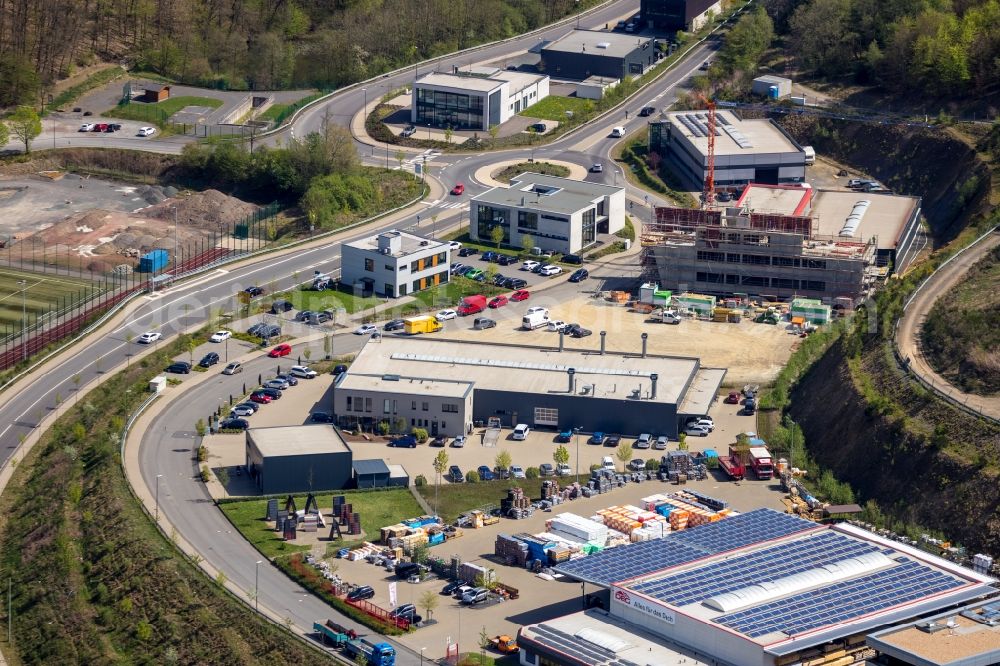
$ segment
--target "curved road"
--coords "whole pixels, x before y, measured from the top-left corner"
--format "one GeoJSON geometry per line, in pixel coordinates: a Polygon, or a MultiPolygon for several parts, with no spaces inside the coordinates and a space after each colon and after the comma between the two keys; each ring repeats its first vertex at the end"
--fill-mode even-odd
{"type": "Polygon", "coordinates": [[[1000,228],[996,228],[974,245],[969,247],[935,272],[918,290],[907,305],[896,332],[896,341],[900,354],[909,361],[908,368],[940,392],[976,411],[995,420],[1000,420],[1000,396],[985,396],[966,393],[951,384],[934,370],[922,353],[920,341],[920,331],[925,318],[940,296],[956,286],[965,276],[971,267],[1000,244],[1000,228]]]}
{"type": "MultiPolygon", "coordinates": [[[[70,396],[78,384],[84,387],[104,370],[124,362],[131,349],[125,337],[156,328],[166,337],[208,320],[210,309],[231,307],[234,294],[249,285],[274,281],[279,289],[290,287],[296,274],[310,275],[313,269],[335,274],[339,268],[339,244],[382,230],[406,226],[414,212],[394,214],[360,231],[353,231],[294,250],[210,272],[155,296],[142,297],[128,316],[103,337],[91,336],[49,369],[40,369],[20,391],[8,390],[0,409],[0,460],[6,461],[26,435],[36,428],[46,412],[57,405],[56,395],[70,396]]],[[[237,534],[232,534],[220,511],[203,505],[205,498],[191,495],[199,486],[190,482],[192,469],[189,457],[166,460],[154,459],[156,452],[167,453],[163,447],[144,447],[140,453],[146,487],[155,487],[156,468],[173,470],[161,479],[161,511],[188,541],[208,540],[200,554],[244,589],[252,589],[253,566],[234,571],[230,563],[261,557],[237,534]]],[[[608,138],[611,126],[625,124],[630,132],[646,124],[647,118],[602,118],[534,151],[535,158],[556,157],[588,167],[597,160],[610,164],[609,153],[617,140],[608,138]]],[[[311,597],[304,597],[284,575],[269,566],[261,566],[260,602],[278,612],[288,609],[295,624],[310,629],[312,620],[329,614],[329,608],[311,597]]],[[[691,75],[716,43],[706,42],[698,45],[667,73],[660,76],[655,85],[628,103],[632,110],[651,105],[662,109],[673,101],[676,87],[691,75]]],[[[346,126],[360,111],[364,100],[360,87],[342,92],[302,114],[289,132],[299,135],[314,131],[327,113],[346,126]]],[[[529,149],[482,155],[456,155],[434,158],[443,163],[440,174],[447,184],[456,179],[468,183],[466,198],[487,188],[470,178],[477,168],[499,160],[529,157],[529,149]]],[[[439,67],[500,58],[526,49],[544,39],[553,39],[568,31],[568,21],[528,37],[508,41],[435,63],[439,67]]],[[[583,21],[601,25],[637,8],[637,0],[625,0],[594,11],[583,21]]],[[[141,149],[178,153],[185,143],[180,137],[142,143],[141,149]]],[[[442,209],[433,231],[445,230],[464,216],[460,209],[442,209]]],[[[413,79],[411,71],[384,78],[379,84],[396,88],[413,79]]],[[[618,167],[587,178],[625,184],[618,167]]],[[[137,148],[136,142],[124,137],[101,137],[101,143],[122,142],[122,147],[137,148]]],[[[400,665],[416,663],[416,656],[401,650],[400,665]]],[[[211,392],[224,388],[213,380],[203,390],[211,392]]],[[[169,418],[175,425],[193,423],[193,419],[169,418]]],[[[629,187],[640,203],[646,192],[629,187]]],[[[420,231],[430,231],[424,222],[420,231]]]]}

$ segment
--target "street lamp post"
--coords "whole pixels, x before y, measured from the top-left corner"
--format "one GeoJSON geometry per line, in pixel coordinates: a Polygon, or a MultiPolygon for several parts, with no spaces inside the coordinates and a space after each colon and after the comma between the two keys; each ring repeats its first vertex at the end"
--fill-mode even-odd
{"type": "Polygon", "coordinates": [[[262,562],[261,560],[257,560],[255,564],[255,586],[254,591],[255,611],[259,611],[259,567],[262,562]]]}
{"type": "Polygon", "coordinates": [[[22,314],[21,340],[22,352],[22,360],[26,360],[27,356],[26,337],[26,296],[27,280],[18,280],[18,285],[21,286],[22,314]]]}
{"type": "Polygon", "coordinates": [[[159,523],[158,520],[159,504],[158,499],[160,483],[160,479],[162,478],[162,474],[158,474],[156,477],[155,502],[155,522],[159,523]]]}
{"type": "Polygon", "coordinates": [[[423,666],[424,660],[424,654],[427,648],[426,647],[422,647],[420,651],[420,662],[421,666],[423,666]]]}
{"type": "Polygon", "coordinates": [[[580,472],[579,471],[579,464],[580,460],[579,451],[579,435],[580,427],[574,427],[573,430],[576,447],[576,475],[579,479],[580,472]]]}
{"type": "Polygon", "coordinates": [[[179,263],[178,246],[178,223],[177,210],[176,206],[173,206],[174,226],[175,251],[174,254],[174,269],[175,273],[178,272],[179,263]]]}

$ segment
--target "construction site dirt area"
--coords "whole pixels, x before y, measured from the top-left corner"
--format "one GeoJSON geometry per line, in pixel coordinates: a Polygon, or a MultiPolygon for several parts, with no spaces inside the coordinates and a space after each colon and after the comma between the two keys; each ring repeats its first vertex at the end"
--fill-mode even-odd
{"type": "MultiPolygon", "coordinates": [[[[741,386],[746,383],[767,383],[773,380],[784,366],[801,339],[783,324],[771,325],[754,323],[745,319],[740,323],[718,323],[685,318],[678,326],[649,321],[651,316],[632,311],[627,307],[591,297],[581,296],[560,302],[550,302],[542,295],[530,304],[548,307],[550,319],[579,324],[594,333],[590,336],[580,339],[565,336],[564,341],[566,348],[600,350],[600,331],[607,331],[606,348],[610,351],[640,353],[642,344],[641,333],[648,333],[648,352],[653,354],[698,357],[703,366],[726,368],[725,386],[741,386]]],[[[520,316],[498,318],[497,327],[485,330],[473,330],[473,317],[450,322],[441,333],[442,337],[487,342],[559,347],[559,333],[548,331],[545,327],[530,331],[522,329],[520,316]]]]}

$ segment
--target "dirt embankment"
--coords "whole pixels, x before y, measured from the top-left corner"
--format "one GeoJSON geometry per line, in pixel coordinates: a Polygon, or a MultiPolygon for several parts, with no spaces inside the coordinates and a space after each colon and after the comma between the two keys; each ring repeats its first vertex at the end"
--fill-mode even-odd
{"type": "Polygon", "coordinates": [[[7,176],[25,176],[44,171],[53,171],[79,169],[104,171],[117,174],[138,176],[142,178],[158,180],[166,176],[177,164],[180,159],[176,156],[126,150],[97,148],[70,148],[57,150],[33,153],[29,157],[22,156],[0,161],[0,174],[7,176]]]}
{"type": "Polygon", "coordinates": [[[951,128],[935,129],[839,122],[807,117],[786,117],[778,120],[800,143],[812,145],[817,151],[874,176],[898,193],[922,197],[924,214],[930,226],[935,242],[940,245],[955,237],[969,221],[987,207],[991,185],[991,170],[973,147],[974,141],[951,128]]]}
{"type": "Polygon", "coordinates": [[[935,529],[975,551],[1000,554],[1000,469],[997,464],[1000,447],[1000,430],[947,406],[920,392],[885,366],[881,349],[868,350],[862,358],[863,371],[880,393],[888,394],[905,409],[905,416],[884,416],[856,389],[840,344],[834,346],[807,374],[793,392],[790,415],[802,428],[810,452],[820,465],[831,470],[837,478],[850,483],[863,502],[873,498],[889,516],[935,529]]]}

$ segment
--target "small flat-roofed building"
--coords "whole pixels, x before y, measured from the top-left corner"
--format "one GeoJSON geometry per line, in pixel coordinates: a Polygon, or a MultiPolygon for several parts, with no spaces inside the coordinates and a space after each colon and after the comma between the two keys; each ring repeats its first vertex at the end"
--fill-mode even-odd
{"type": "Polygon", "coordinates": [[[390,470],[387,464],[381,459],[371,459],[367,460],[354,460],[353,467],[355,482],[357,488],[379,488],[389,486],[390,470]]]}
{"type": "Polygon", "coordinates": [[[378,343],[367,343],[347,371],[335,381],[334,412],[340,426],[373,428],[381,421],[403,420],[407,428],[423,427],[432,435],[456,436],[467,433],[474,422],[497,417],[506,428],[523,422],[532,427],[564,428],[579,427],[586,432],[599,431],[624,433],[657,432],[675,436],[688,417],[707,415],[725,375],[725,369],[703,368],[697,358],[615,353],[594,353],[598,344],[569,341],[562,352],[550,348],[387,335],[378,343]]]}
{"type": "MultiPolygon", "coordinates": [[[[728,110],[717,110],[716,115],[715,162],[714,182],[717,186],[740,185],[751,183],[775,184],[801,182],[805,179],[806,154],[803,148],[778,125],[769,119],[753,119],[743,120],[728,110]]],[[[708,165],[708,111],[679,111],[665,114],[665,119],[650,123],[650,149],[659,153],[675,168],[679,175],[692,189],[701,190],[706,177],[708,165]]]]}
{"type": "Polygon", "coordinates": [[[575,92],[578,98],[592,99],[599,100],[603,98],[604,94],[620,82],[620,79],[595,75],[587,78],[576,85],[575,92]]]}
{"type": "Polygon", "coordinates": [[[751,91],[754,94],[766,97],[770,99],[779,99],[791,95],[792,89],[792,80],[787,78],[773,75],[761,75],[752,80],[751,91]]]}
{"type": "Polygon", "coordinates": [[[337,429],[328,425],[315,425],[251,428],[246,431],[246,467],[262,494],[278,494],[327,490],[337,490],[350,487],[353,475],[351,450],[337,429]]]}
{"type": "Polygon", "coordinates": [[[163,84],[151,84],[143,84],[143,101],[150,103],[155,103],[167,100],[170,96],[171,86],[163,84]]]}
{"type": "Polygon", "coordinates": [[[412,90],[411,123],[465,130],[487,131],[493,126],[502,124],[518,113],[549,96],[549,76],[486,67],[474,67],[462,70],[456,68],[452,73],[431,72],[417,79],[412,90]]]}
{"type": "Polygon", "coordinates": [[[867,635],[867,644],[879,652],[882,659],[895,666],[990,666],[1000,663],[1000,598],[995,597],[987,601],[886,629],[867,635]]]}
{"type": "MultiPolygon", "coordinates": [[[[610,615],[617,621],[670,644],[698,652],[697,661],[728,666],[767,666],[808,663],[856,663],[871,654],[863,636],[875,629],[956,608],[993,591],[994,579],[910,546],[877,535],[850,524],[821,525],[769,509],[759,509],[673,533],[659,539],[616,547],[554,567],[565,576],[609,591],[610,615]]],[[[549,663],[574,665],[588,662],[559,657],[549,663]]],[[[651,659],[636,663],[676,663],[651,659]]],[[[529,633],[528,649],[535,645],[529,633]]]]}
{"type": "Polygon", "coordinates": [[[640,13],[643,18],[644,27],[649,26],[656,30],[675,31],[685,30],[691,32],[699,30],[708,20],[713,15],[720,15],[722,11],[721,0],[640,0],[640,13]]]}
{"type": "Polygon", "coordinates": [[[470,237],[481,242],[491,242],[491,230],[499,225],[504,231],[503,244],[519,248],[523,246],[523,236],[531,236],[536,247],[560,253],[575,253],[594,244],[599,234],[610,234],[625,227],[625,189],[621,187],[538,174],[528,172],[516,176],[507,187],[496,187],[473,198],[470,203],[470,237]]]}
{"type": "Polygon", "coordinates": [[[429,239],[403,231],[391,230],[342,245],[342,283],[364,294],[376,293],[385,297],[395,298],[448,282],[450,275],[450,248],[448,243],[429,239]]]}
{"type": "Polygon", "coordinates": [[[615,79],[623,79],[628,76],[637,77],[643,75],[661,57],[653,38],[613,32],[577,29],[544,46],[541,51],[541,66],[544,72],[554,78],[582,81],[595,75],[615,79]]]}

